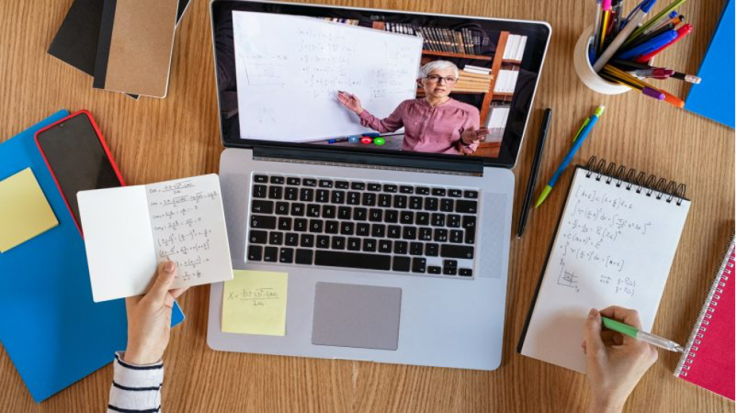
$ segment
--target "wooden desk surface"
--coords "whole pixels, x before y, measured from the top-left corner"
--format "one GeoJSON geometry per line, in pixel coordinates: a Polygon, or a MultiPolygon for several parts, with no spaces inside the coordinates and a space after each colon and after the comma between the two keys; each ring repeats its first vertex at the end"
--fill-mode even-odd
{"type": "MultiPolygon", "coordinates": [[[[166,384],[163,389],[163,406],[167,412],[583,412],[589,392],[585,376],[515,354],[515,348],[551,239],[571,176],[566,174],[555,193],[540,210],[533,211],[523,240],[512,238],[503,362],[496,372],[487,372],[216,352],[205,345],[209,287],[199,287],[187,293],[180,302],[188,318],[184,324],[174,330],[166,357],[166,384]]],[[[593,154],[687,184],[687,194],[693,202],[653,331],[685,343],[734,225],[734,131],[691,113],[630,93],[623,96],[595,95],[579,81],[572,67],[573,43],[594,14],[593,0],[522,1],[514,0],[401,1],[335,0],[331,4],[549,21],[554,31],[524,146],[517,167],[514,230],[532,159],[543,107],[554,107],[554,117],[539,180],[546,180],[567,149],[571,135],[597,104],[606,104],[607,112],[576,158],[580,162],[593,154]]],[[[206,0],[194,0],[178,31],[169,96],[164,100],[144,98],[137,102],[119,94],[91,89],[92,78],[45,54],[72,0],[7,1],[0,9],[0,141],[9,138],[61,108],[92,111],[127,181],[134,185],[218,171],[220,147],[208,7],[206,0]]],[[[0,352],[0,412],[100,412],[106,407],[113,367],[105,367],[38,406],[33,402],[3,348],[0,352]]],[[[629,412],[733,412],[734,404],[671,376],[679,357],[662,351],[659,359],[632,394],[625,408],[629,412]]],[[[689,1],[681,9],[696,30],[657,62],[663,65],[696,73],[725,1],[689,1]]],[[[689,87],[671,79],[666,86],[668,90],[684,97],[689,87]]]]}

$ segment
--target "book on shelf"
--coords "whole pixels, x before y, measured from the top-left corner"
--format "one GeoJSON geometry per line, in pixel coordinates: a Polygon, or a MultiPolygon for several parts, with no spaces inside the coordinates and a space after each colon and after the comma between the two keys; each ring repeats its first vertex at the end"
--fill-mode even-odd
{"type": "Polygon", "coordinates": [[[515,70],[500,70],[495,85],[494,89],[494,93],[512,93],[514,92],[519,72],[515,70]]]}
{"type": "Polygon", "coordinates": [[[470,65],[466,64],[463,69],[465,71],[469,73],[480,74],[490,74],[492,68],[488,68],[479,66],[470,65]]]}
{"type": "Polygon", "coordinates": [[[524,51],[527,39],[527,36],[516,35],[514,34],[509,34],[503,56],[503,59],[506,60],[521,61],[523,56],[524,51]]]}
{"type": "Polygon", "coordinates": [[[490,38],[484,35],[480,31],[463,28],[456,30],[445,28],[422,26],[417,26],[409,24],[385,22],[374,22],[373,28],[401,34],[417,36],[422,38],[424,42],[423,49],[428,51],[474,55],[480,55],[482,47],[490,45],[490,38]]]}

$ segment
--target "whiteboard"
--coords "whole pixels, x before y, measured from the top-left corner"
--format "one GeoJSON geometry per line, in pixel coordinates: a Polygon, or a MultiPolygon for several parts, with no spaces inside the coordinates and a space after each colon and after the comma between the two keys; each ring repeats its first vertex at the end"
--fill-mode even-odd
{"type": "Polygon", "coordinates": [[[421,37],[391,33],[379,30],[331,22],[309,17],[233,11],[234,36],[237,90],[241,138],[290,142],[308,142],[363,133],[371,130],[361,126],[358,116],[337,101],[337,91],[342,90],[355,94],[361,101],[363,107],[378,118],[388,117],[403,100],[415,98],[422,45],[421,37]]]}

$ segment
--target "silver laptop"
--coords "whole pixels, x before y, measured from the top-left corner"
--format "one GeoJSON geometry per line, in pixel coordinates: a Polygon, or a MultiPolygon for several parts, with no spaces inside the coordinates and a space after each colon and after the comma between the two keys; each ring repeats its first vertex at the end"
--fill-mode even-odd
{"type": "MultiPolygon", "coordinates": [[[[552,30],[547,23],[286,3],[215,0],[211,8],[221,134],[225,148],[219,165],[233,268],[289,273],[285,336],[224,333],[221,327],[223,284],[211,285],[207,342],[214,350],[487,370],[494,370],[501,364],[514,187],[513,174],[552,30]],[[418,74],[421,66],[436,60],[454,62],[460,75],[418,74]],[[350,99],[357,97],[366,113],[359,115],[337,99],[340,90],[350,99]],[[487,127],[475,142],[460,142],[462,131],[487,127]]],[[[447,63],[435,66],[449,71],[447,63]]]]}

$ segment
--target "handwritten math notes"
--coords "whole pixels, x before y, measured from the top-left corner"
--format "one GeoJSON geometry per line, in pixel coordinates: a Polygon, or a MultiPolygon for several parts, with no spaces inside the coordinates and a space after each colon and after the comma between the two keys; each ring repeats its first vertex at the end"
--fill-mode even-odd
{"type": "Polygon", "coordinates": [[[157,265],[166,260],[176,261],[178,268],[177,275],[172,288],[180,288],[228,280],[233,277],[218,175],[212,174],[153,184],[79,192],[78,198],[93,291],[93,297],[96,302],[135,295],[144,293],[150,284],[157,265]]]}
{"type": "Polygon", "coordinates": [[[236,270],[232,280],[225,282],[224,289],[222,315],[222,331],[232,333],[280,336],[285,336],[286,311],[288,279],[288,273],[236,270]]]}
{"type": "Polygon", "coordinates": [[[576,172],[550,254],[522,348],[522,354],[578,371],[585,372],[585,361],[580,345],[583,338],[583,323],[591,307],[599,309],[614,305],[638,309],[645,330],[651,329],[687,215],[690,203],[684,200],[679,206],[674,202],[668,203],[665,198],[657,199],[658,192],[647,196],[647,189],[637,193],[636,187],[626,190],[626,183],[617,188],[615,180],[608,182],[605,176],[599,180],[580,167],[576,172]]]}

